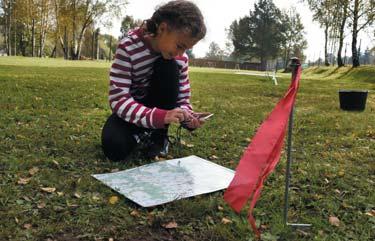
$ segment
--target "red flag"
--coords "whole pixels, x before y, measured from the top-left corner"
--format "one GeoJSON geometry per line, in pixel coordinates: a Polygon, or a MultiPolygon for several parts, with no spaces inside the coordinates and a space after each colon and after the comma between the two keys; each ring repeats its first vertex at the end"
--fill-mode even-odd
{"type": "Polygon", "coordinates": [[[251,196],[252,198],[250,204],[248,215],[248,220],[257,236],[259,237],[260,233],[256,226],[254,217],[252,215],[252,211],[260,194],[264,181],[273,170],[279,161],[289,117],[294,104],[299,85],[301,73],[301,68],[299,64],[296,72],[292,77],[292,81],[285,95],[277,104],[273,110],[261,125],[242,157],[236,169],[235,175],[224,195],[225,200],[238,214],[251,196]]]}

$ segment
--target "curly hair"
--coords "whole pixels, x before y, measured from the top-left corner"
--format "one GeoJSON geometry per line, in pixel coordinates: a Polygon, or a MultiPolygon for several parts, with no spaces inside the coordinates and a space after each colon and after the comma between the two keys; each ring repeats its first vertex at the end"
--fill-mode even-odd
{"type": "Polygon", "coordinates": [[[157,35],[157,31],[158,27],[162,22],[166,22],[168,26],[171,30],[181,31],[190,34],[191,37],[199,40],[205,37],[206,32],[206,28],[203,16],[199,8],[193,3],[189,1],[181,0],[174,0],[162,5],[156,9],[151,18],[145,21],[147,32],[157,35]]]}

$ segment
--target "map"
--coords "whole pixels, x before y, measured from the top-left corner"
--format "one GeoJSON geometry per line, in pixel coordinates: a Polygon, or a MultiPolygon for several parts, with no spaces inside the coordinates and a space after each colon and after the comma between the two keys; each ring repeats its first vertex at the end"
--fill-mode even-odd
{"type": "Polygon", "coordinates": [[[193,155],[187,157],[157,162],[126,170],[113,173],[101,174],[96,174],[92,176],[139,205],[143,207],[150,207],[174,201],[175,200],[212,192],[227,188],[234,176],[234,171],[193,155]]]}

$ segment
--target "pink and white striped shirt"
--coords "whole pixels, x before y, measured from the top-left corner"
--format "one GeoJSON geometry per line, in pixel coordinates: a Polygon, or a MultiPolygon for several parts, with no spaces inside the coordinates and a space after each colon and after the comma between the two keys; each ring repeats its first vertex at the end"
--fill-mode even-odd
{"type": "MultiPolygon", "coordinates": [[[[119,44],[116,51],[115,59],[110,70],[109,102],[113,112],[126,121],[145,128],[165,128],[164,120],[167,110],[156,108],[148,108],[139,102],[147,95],[146,91],[150,83],[150,78],[153,71],[153,62],[162,55],[154,52],[148,44],[144,41],[142,33],[139,28],[129,32],[127,36],[122,39],[119,44]]],[[[179,91],[177,103],[180,107],[191,111],[192,107],[190,104],[190,85],[188,77],[188,57],[185,52],[184,55],[175,58],[180,71],[179,84],[179,91]]]]}

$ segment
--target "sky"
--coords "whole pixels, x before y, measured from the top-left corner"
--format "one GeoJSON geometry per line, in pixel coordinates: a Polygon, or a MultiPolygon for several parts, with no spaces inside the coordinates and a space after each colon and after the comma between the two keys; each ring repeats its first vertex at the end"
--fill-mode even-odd
{"type": "MultiPolygon", "coordinates": [[[[196,57],[204,57],[208,50],[209,44],[213,41],[219,44],[224,49],[227,38],[225,29],[229,28],[230,24],[234,21],[249,14],[250,9],[253,9],[254,5],[259,0],[192,0],[201,10],[206,22],[207,30],[206,37],[194,46],[193,51],[196,57]]],[[[316,59],[324,56],[324,33],[317,23],[312,21],[312,14],[306,4],[302,3],[298,0],[274,0],[275,5],[280,9],[288,9],[295,6],[297,12],[301,15],[303,24],[305,27],[305,37],[308,42],[308,47],[305,51],[308,60],[316,59]]],[[[136,19],[147,19],[151,17],[156,7],[161,4],[168,2],[168,0],[128,0],[128,4],[124,12],[125,15],[129,15],[136,19]]],[[[115,36],[120,36],[120,29],[121,19],[114,19],[112,23],[113,27],[110,29],[104,29],[104,33],[109,33],[115,36]]],[[[362,50],[369,45],[371,41],[369,34],[363,33],[360,37],[362,40],[362,50]]],[[[351,54],[350,44],[348,44],[347,56],[351,54]]],[[[350,36],[345,39],[345,43],[351,43],[350,36]]]]}

